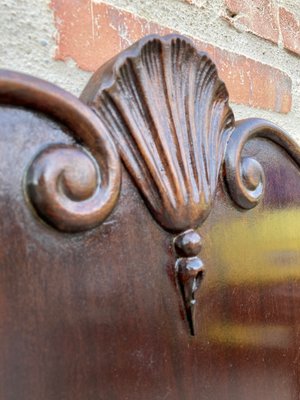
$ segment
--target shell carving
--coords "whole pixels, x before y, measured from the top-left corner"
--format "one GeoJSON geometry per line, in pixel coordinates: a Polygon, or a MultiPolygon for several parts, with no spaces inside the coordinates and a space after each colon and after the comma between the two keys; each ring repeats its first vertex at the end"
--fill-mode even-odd
{"type": "Polygon", "coordinates": [[[226,144],[233,127],[234,119],[228,103],[228,95],[225,85],[218,77],[216,67],[206,54],[200,52],[186,39],[176,34],[164,37],[152,36],[144,38],[100,69],[93,76],[81,98],[92,106],[113,138],[123,161],[158,223],[168,231],[180,233],[174,244],[179,257],[176,266],[182,292],[192,333],[194,329],[193,325],[194,293],[199,284],[199,273],[203,274],[203,267],[195,250],[191,251],[190,238],[200,242],[200,235],[197,240],[190,230],[199,226],[208,216],[215,193],[226,144]],[[183,234],[187,230],[187,237],[183,234]]]}

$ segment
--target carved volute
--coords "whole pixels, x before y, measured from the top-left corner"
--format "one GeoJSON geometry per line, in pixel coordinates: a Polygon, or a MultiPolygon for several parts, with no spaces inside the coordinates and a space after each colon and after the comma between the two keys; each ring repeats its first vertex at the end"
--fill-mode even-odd
{"type": "Polygon", "coordinates": [[[118,155],[114,145],[98,118],[81,102],[71,94],[56,86],[39,79],[23,74],[8,71],[0,70],[0,104],[19,106],[43,113],[71,129],[77,142],[84,145],[85,149],[78,145],[70,146],[58,144],[43,149],[32,162],[24,178],[28,196],[38,214],[44,218],[51,224],[63,231],[80,231],[92,228],[105,220],[115,206],[119,195],[120,185],[120,168],[118,155]],[[77,167],[75,172],[73,167],[75,163],[77,167]]]}

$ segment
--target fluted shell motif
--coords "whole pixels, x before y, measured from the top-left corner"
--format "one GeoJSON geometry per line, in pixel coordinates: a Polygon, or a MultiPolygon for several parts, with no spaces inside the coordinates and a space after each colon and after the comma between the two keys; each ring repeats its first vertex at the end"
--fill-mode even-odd
{"type": "Polygon", "coordinates": [[[233,125],[233,116],[228,103],[228,95],[225,85],[218,77],[216,67],[205,53],[198,52],[188,40],[178,35],[171,35],[163,38],[156,36],[146,37],[125,52],[110,65],[103,68],[94,79],[100,79],[100,87],[90,103],[104,123],[117,144],[122,159],[156,219],[164,228],[175,232],[198,226],[208,215],[216,189],[220,167],[224,154],[225,146],[233,125]]]}

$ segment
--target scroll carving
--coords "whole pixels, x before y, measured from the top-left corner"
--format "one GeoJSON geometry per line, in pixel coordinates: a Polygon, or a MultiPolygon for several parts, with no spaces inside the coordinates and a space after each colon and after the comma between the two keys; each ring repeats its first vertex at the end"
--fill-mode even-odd
{"type": "Polygon", "coordinates": [[[101,223],[111,212],[117,201],[120,189],[120,165],[118,155],[114,145],[100,121],[89,108],[69,93],[47,82],[23,74],[0,70],[0,104],[20,106],[44,113],[69,128],[75,139],[86,146],[90,153],[79,146],[70,146],[59,144],[43,149],[35,158],[29,168],[25,181],[28,197],[39,215],[58,229],[71,232],[89,229],[101,223]]]}
{"type": "Polygon", "coordinates": [[[262,166],[254,159],[242,156],[243,149],[246,143],[250,140],[258,137],[267,139],[277,144],[285,149],[298,166],[300,166],[300,149],[296,142],[291,139],[284,131],[272,123],[266,120],[253,118],[244,120],[237,123],[228,143],[226,152],[225,161],[226,174],[225,174],[229,192],[232,198],[241,208],[248,209],[255,207],[263,196],[265,183],[265,179],[262,166]]]}
{"type": "Polygon", "coordinates": [[[228,104],[228,94],[224,84],[219,78],[215,66],[205,53],[198,52],[188,40],[175,34],[163,38],[152,36],[143,39],[117,57],[111,63],[107,64],[94,75],[82,95],[82,99],[93,108],[114,139],[122,159],[158,223],[167,230],[179,234],[175,239],[175,246],[178,257],[176,268],[179,286],[183,296],[191,333],[195,333],[194,318],[195,294],[203,275],[203,263],[198,257],[201,239],[198,233],[193,230],[202,224],[210,212],[215,193],[226,143],[233,128],[234,121],[232,112],[228,104]]]}

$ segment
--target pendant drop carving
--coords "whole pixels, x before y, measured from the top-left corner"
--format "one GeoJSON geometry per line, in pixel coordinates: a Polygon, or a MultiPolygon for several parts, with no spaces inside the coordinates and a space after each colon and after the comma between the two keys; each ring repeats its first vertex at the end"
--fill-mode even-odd
{"type": "Polygon", "coordinates": [[[186,315],[190,330],[191,335],[194,336],[196,332],[195,325],[195,317],[196,293],[199,288],[203,278],[205,269],[202,261],[198,256],[202,246],[200,234],[193,230],[189,230],[177,236],[174,241],[175,249],[178,256],[175,267],[176,268],[177,280],[183,299],[186,312],[186,315]]]}

